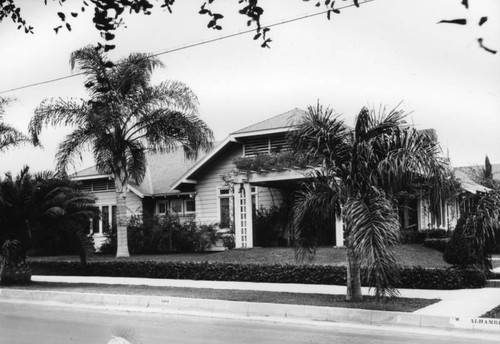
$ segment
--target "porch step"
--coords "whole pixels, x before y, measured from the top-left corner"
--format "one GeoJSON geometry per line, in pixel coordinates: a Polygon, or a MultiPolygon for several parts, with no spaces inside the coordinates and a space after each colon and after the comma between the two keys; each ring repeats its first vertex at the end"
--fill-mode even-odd
{"type": "Polygon", "coordinates": [[[213,244],[208,251],[213,252],[215,252],[224,251],[228,249],[224,246],[224,243],[222,239],[217,239],[214,246],[213,244]]]}
{"type": "Polygon", "coordinates": [[[486,281],[486,285],[485,286],[489,288],[500,288],[500,279],[491,279],[486,281]]]}

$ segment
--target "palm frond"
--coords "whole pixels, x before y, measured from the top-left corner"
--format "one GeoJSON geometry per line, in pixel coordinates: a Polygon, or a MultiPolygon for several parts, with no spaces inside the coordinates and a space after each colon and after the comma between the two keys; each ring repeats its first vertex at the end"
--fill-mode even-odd
{"type": "Polygon", "coordinates": [[[60,98],[54,98],[52,99],[45,99],[35,110],[35,114],[30,121],[28,128],[28,130],[34,142],[38,144],[39,142],[39,135],[44,127],[53,126],[70,126],[80,127],[85,125],[89,112],[88,106],[82,101],[73,100],[71,99],[67,100],[60,98]]]}
{"type": "Polygon", "coordinates": [[[4,123],[0,122],[0,153],[5,151],[8,149],[16,147],[31,142],[30,138],[24,134],[13,127],[4,123]]]}
{"type": "Polygon", "coordinates": [[[322,170],[317,170],[308,175],[306,180],[302,185],[302,190],[298,191],[295,196],[293,210],[293,227],[296,240],[295,245],[295,254],[298,261],[310,260],[315,253],[320,230],[326,226],[333,230],[335,223],[337,217],[341,216],[341,211],[342,189],[335,175],[329,173],[322,170]]]}
{"type": "Polygon", "coordinates": [[[396,280],[397,263],[393,247],[399,242],[400,235],[398,218],[391,202],[382,195],[374,193],[364,198],[350,198],[345,205],[344,209],[346,225],[349,230],[348,233],[351,243],[361,260],[361,264],[367,268],[367,273],[369,286],[375,288],[375,294],[378,299],[388,296],[395,296],[399,293],[393,286],[396,280]]]}
{"type": "Polygon", "coordinates": [[[76,129],[65,137],[63,141],[59,144],[58,149],[56,155],[57,167],[57,171],[61,172],[65,172],[68,166],[74,163],[75,157],[82,159],[82,152],[89,147],[91,143],[95,140],[95,134],[92,127],[84,126],[76,129]]]}
{"type": "Polygon", "coordinates": [[[324,108],[318,103],[315,107],[309,106],[306,114],[297,125],[289,134],[291,145],[295,152],[300,152],[304,153],[308,156],[312,163],[326,164],[328,168],[332,168],[343,169],[350,160],[351,140],[351,136],[350,131],[339,117],[331,108],[324,108]]]}
{"type": "Polygon", "coordinates": [[[111,79],[114,81],[114,89],[122,96],[126,96],[141,90],[149,86],[151,78],[151,75],[154,69],[160,67],[164,67],[163,62],[156,57],[150,56],[149,54],[139,53],[132,53],[127,57],[119,61],[113,69],[113,75],[111,79]]]}

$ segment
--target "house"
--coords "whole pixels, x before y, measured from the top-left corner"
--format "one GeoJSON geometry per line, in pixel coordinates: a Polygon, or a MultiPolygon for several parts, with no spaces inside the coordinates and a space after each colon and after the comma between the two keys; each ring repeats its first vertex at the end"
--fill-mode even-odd
{"type": "MultiPolygon", "coordinates": [[[[170,185],[197,161],[185,159],[183,148],[178,148],[170,153],[146,153],[146,172],[143,181],[139,184],[131,182],[127,196],[127,216],[150,214],[164,214],[169,210],[175,212],[179,217],[181,221],[187,221],[194,218],[196,210],[193,192],[182,192],[175,190],[171,190],[170,185]]],[[[116,228],[116,193],[112,174],[97,171],[95,165],[86,169],[77,172],[69,177],[74,180],[80,181],[80,189],[93,192],[97,198],[96,204],[99,208],[101,216],[92,220],[90,231],[97,247],[104,242],[106,233],[116,228]]]]}
{"type": "MultiPolygon", "coordinates": [[[[257,209],[267,209],[273,206],[279,206],[283,203],[285,194],[290,191],[295,189],[297,185],[304,177],[309,168],[292,166],[278,170],[254,171],[238,172],[235,165],[235,161],[240,158],[261,156],[265,154],[287,152],[287,144],[286,135],[295,122],[300,119],[304,111],[297,108],[260,122],[232,133],[208,154],[197,162],[172,185],[172,190],[196,194],[196,221],[203,223],[219,223],[221,228],[234,227],[236,248],[249,248],[265,244],[257,241],[261,235],[255,231],[254,218],[257,209]]],[[[326,229],[320,239],[322,244],[343,246],[343,226],[340,218],[330,230],[326,229]]],[[[282,233],[284,242],[291,244],[293,233],[290,231],[282,233]]]]}
{"type": "MultiPolygon", "coordinates": [[[[183,221],[194,219],[201,224],[218,224],[220,228],[234,231],[236,248],[247,248],[269,245],[268,229],[255,225],[259,211],[279,207],[293,200],[293,192],[313,167],[302,164],[298,157],[292,156],[287,146],[286,136],[305,112],[297,108],[231,133],[208,153],[194,162],[185,159],[182,149],[166,154],[147,154],[146,176],[140,184],[131,183],[127,202],[128,214],[164,214],[169,210],[178,214],[183,221]],[[264,168],[252,164],[256,160],[266,156],[275,160],[264,168]]],[[[460,211],[458,199],[444,201],[438,216],[431,212],[428,200],[414,199],[406,201],[400,212],[401,227],[405,230],[417,231],[439,228],[449,230],[455,227],[460,211]]],[[[99,173],[93,167],[74,174],[73,179],[82,181],[82,188],[96,193],[102,218],[94,220],[91,230],[97,242],[111,228],[115,226],[116,202],[112,175],[99,173]]],[[[329,228],[324,228],[319,234],[319,243],[323,245],[344,246],[344,235],[342,219],[338,218],[329,228]]],[[[485,188],[465,176],[461,176],[464,191],[461,196],[483,192],[485,188]]],[[[293,230],[288,228],[277,233],[279,244],[293,244],[293,230]]],[[[264,160],[260,166],[266,165],[264,160]]],[[[430,134],[436,135],[431,129],[430,134]]]]}

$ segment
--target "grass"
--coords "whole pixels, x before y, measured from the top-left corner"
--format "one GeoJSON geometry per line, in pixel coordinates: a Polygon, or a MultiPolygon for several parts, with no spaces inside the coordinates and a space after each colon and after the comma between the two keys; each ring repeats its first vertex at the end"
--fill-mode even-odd
{"type": "Polygon", "coordinates": [[[481,318],[493,318],[500,319],[500,305],[498,305],[498,306],[489,311],[481,316],[481,318]]]}
{"type": "MultiPolygon", "coordinates": [[[[285,247],[278,247],[274,248],[255,248],[243,250],[235,249],[221,252],[187,253],[155,255],[135,255],[130,257],[129,260],[140,261],[148,260],[159,261],[195,261],[200,262],[205,261],[214,262],[237,263],[276,264],[301,264],[295,260],[295,253],[293,248],[285,247]]],[[[445,268],[451,266],[442,259],[442,253],[432,249],[419,245],[401,245],[396,248],[397,261],[403,266],[420,266],[428,268],[445,268]]],[[[311,264],[324,265],[346,265],[346,248],[319,247],[311,264]]],[[[57,260],[79,260],[78,256],[58,256],[56,257],[30,257],[29,260],[45,261],[57,260]]],[[[89,261],[111,261],[117,259],[111,255],[97,255],[89,257],[89,261]]]]}
{"type": "Polygon", "coordinates": [[[373,296],[363,296],[363,302],[349,302],[345,300],[345,295],[305,294],[295,293],[277,292],[233,290],[194,288],[162,287],[112,285],[77,283],[72,284],[62,283],[34,282],[27,286],[18,286],[12,287],[18,289],[29,289],[59,291],[70,292],[116,294],[129,295],[147,295],[220,300],[254,302],[289,304],[331,307],[352,308],[374,310],[406,312],[412,312],[440,301],[439,299],[399,298],[389,298],[384,302],[378,303],[373,296]]]}

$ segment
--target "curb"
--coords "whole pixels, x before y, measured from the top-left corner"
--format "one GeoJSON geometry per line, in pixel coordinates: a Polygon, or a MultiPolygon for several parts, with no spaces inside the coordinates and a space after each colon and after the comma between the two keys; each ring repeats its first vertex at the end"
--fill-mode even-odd
{"type": "Polygon", "coordinates": [[[194,310],[205,315],[217,315],[222,317],[239,316],[251,318],[262,318],[287,320],[343,323],[369,325],[385,325],[447,330],[463,330],[475,332],[500,332],[500,319],[495,319],[460,317],[433,316],[410,313],[313,306],[264,303],[202,299],[197,299],[162,296],[128,295],[42,291],[36,290],[0,289],[0,301],[9,302],[27,302],[57,305],[88,307],[101,307],[118,310],[126,310],[132,308],[137,311],[192,314],[194,310]]]}

